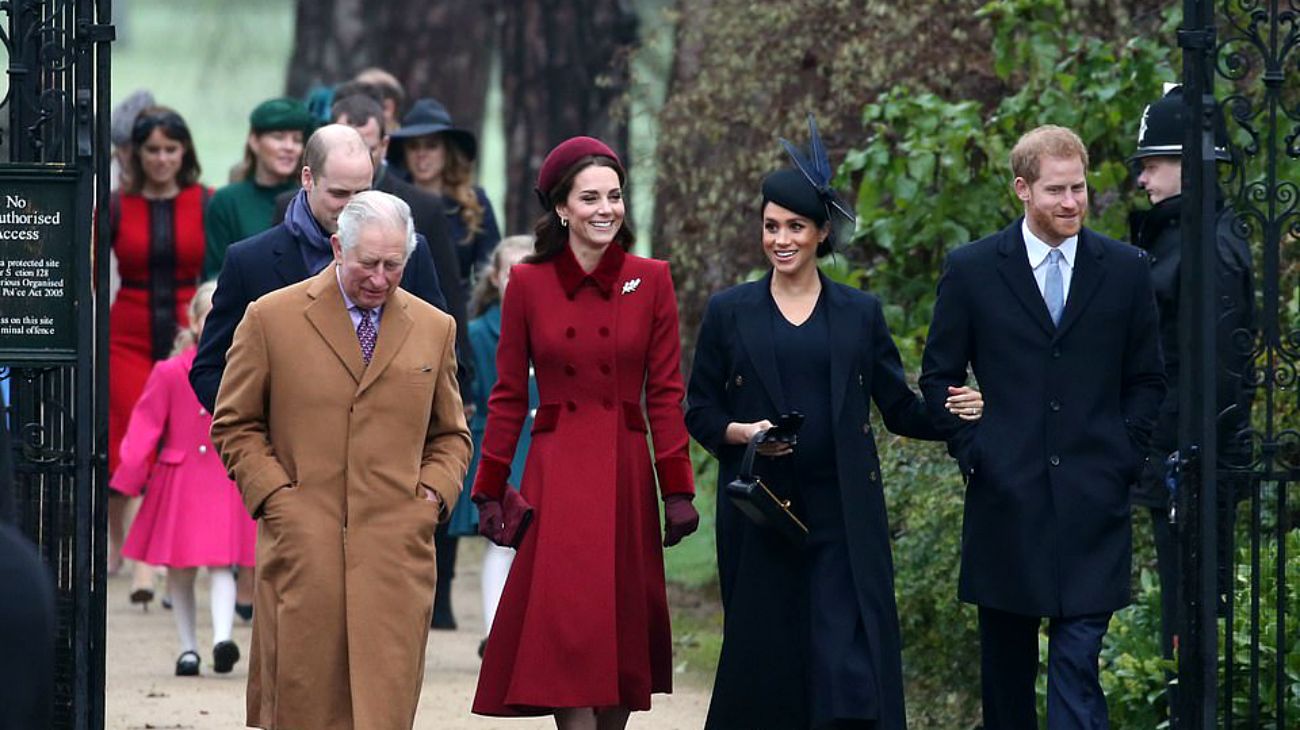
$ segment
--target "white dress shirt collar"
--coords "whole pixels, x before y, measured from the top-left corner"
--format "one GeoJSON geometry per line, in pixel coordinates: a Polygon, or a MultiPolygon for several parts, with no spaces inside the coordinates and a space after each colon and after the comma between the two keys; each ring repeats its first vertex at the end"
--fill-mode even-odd
{"type": "MultiPolygon", "coordinates": [[[[341,267],[335,264],[336,279],[346,308],[352,321],[353,328],[356,329],[359,325],[361,321],[361,308],[351,300],[343,286],[341,275],[341,267]]],[[[378,328],[382,315],[384,305],[381,305],[373,310],[376,329],[378,328]]]]}
{"type": "MultiPolygon", "coordinates": [[[[1043,241],[1030,230],[1026,218],[1022,222],[1022,231],[1031,268],[1037,270],[1047,257],[1053,247],[1043,241]]],[[[1062,253],[1065,263],[1071,270],[1074,268],[1079,236],[1075,235],[1068,238],[1057,247],[1062,253]]]]}

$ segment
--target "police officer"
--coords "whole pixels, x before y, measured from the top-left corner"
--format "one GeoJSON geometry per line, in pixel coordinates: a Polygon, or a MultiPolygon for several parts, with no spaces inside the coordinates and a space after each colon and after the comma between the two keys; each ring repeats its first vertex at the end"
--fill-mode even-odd
{"type": "MultiPolygon", "coordinates": [[[[1136,153],[1131,158],[1139,187],[1145,191],[1152,208],[1134,213],[1130,221],[1131,242],[1148,252],[1157,303],[1168,388],[1151,441],[1152,454],[1132,496],[1135,506],[1147,507],[1152,518],[1162,599],[1162,643],[1166,658],[1172,658],[1178,604],[1179,552],[1170,522],[1171,493],[1164,481],[1164,464],[1169,454],[1178,448],[1179,393],[1179,315],[1182,196],[1182,142],[1187,121],[1181,86],[1171,86],[1162,98],[1146,107],[1140,123],[1136,153]]],[[[1216,193],[1217,223],[1215,269],[1218,293],[1217,363],[1218,461],[1220,472],[1246,469],[1251,453],[1243,432],[1249,428],[1251,391],[1243,377],[1250,361],[1249,346],[1254,340],[1243,336],[1254,331],[1254,297],[1249,246],[1238,231],[1238,217],[1219,189],[1216,193]]],[[[1237,498],[1246,496],[1238,480],[1220,478],[1220,541],[1229,534],[1233,513],[1224,507],[1233,503],[1232,491],[1239,491],[1237,498]]],[[[1226,127],[1220,114],[1216,127],[1216,160],[1229,162],[1226,127]]],[[[1221,553],[1220,564],[1226,565],[1227,553],[1221,553]]],[[[1221,592],[1231,584],[1221,583],[1221,592]]]]}

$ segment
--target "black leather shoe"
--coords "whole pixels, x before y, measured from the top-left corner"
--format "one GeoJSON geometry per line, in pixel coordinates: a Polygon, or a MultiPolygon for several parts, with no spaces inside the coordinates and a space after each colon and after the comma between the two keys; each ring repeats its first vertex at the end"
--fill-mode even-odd
{"type": "Polygon", "coordinates": [[[150,587],[133,588],[129,596],[130,604],[138,604],[142,606],[143,610],[148,611],[148,604],[155,598],[154,590],[150,587]]]}
{"type": "Polygon", "coordinates": [[[235,613],[247,622],[252,620],[254,607],[251,604],[235,603],[235,613]]]}
{"type": "Polygon", "coordinates": [[[432,617],[431,628],[438,630],[457,630],[457,623],[452,611],[450,599],[448,598],[443,600],[435,600],[432,617]]]}
{"type": "Polygon", "coordinates": [[[227,640],[218,643],[214,646],[213,653],[213,672],[220,674],[229,673],[240,658],[240,650],[235,642],[227,640]]]}
{"type": "Polygon", "coordinates": [[[200,659],[198,654],[193,651],[184,651],[178,658],[176,663],[175,672],[176,676],[199,676],[200,659]]]}

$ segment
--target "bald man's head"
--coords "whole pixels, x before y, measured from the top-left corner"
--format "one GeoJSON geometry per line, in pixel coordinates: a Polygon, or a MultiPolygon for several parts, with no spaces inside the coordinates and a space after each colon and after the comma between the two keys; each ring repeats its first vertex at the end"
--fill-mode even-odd
{"type": "Polygon", "coordinates": [[[370,152],[358,131],[348,125],[333,124],[320,127],[307,142],[301,180],[313,216],[325,232],[332,233],[337,230],[339,214],[355,194],[370,188],[374,170],[370,152]]]}

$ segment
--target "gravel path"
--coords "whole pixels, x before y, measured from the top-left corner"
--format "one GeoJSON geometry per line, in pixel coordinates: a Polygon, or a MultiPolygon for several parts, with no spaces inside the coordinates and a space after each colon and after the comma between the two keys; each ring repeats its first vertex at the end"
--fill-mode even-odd
{"type": "MultiPolygon", "coordinates": [[[[247,662],[241,661],[230,675],[217,675],[210,673],[211,651],[203,651],[202,677],[178,678],[173,674],[178,648],[172,615],[154,602],[146,613],[128,603],[129,569],[109,580],[107,646],[106,727],[112,730],[224,730],[243,727],[247,662]]],[[[453,598],[460,629],[454,632],[430,631],[423,691],[415,727],[421,730],[463,730],[552,728],[550,719],[520,719],[480,718],[469,713],[479,665],[476,649],[483,628],[478,587],[482,548],[474,539],[462,541],[453,598]]],[[[656,695],[652,712],[634,714],[629,729],[692,730],[702,727],[708,703],[708,690],[679,679],[674,695],[656,695]]],[[[211,626],[206,607],[206,574],[199,574],[198,629],[200,647],[211,645],[211,626]]],[[[237,618],[234,638],[246,655],[249,644],[250,627],[237,618]]]]}

